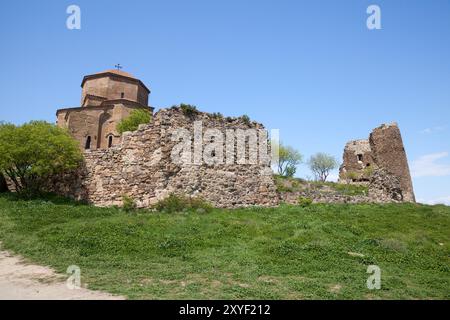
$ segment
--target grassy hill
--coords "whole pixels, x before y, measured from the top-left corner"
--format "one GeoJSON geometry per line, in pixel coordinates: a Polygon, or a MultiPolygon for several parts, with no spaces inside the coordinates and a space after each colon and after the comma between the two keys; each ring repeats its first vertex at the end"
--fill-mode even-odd
{"type": "Polygon", "coordinates": [[[81,268],[82,282],[92,289],[100,289],[138,299],[373,299],[449,299],[450,275],[450,207],[407,204],[397,205],[335,205],[285,206],[269,209],[214,210],[208,213],[186,212],[172,214],[143,211],[126,212],[118,208],[98,208],[60,199],[36,200],[24,201],[7,194],[0,196],[0,240],[5,248],[22,255],[34,262],[54,267],[59,273],[64,273],[69,265],[77,265],[81,268]],[[381,269],[381,290],[368,290],[366,285],[368,265],[378,265],[381,269]]]}

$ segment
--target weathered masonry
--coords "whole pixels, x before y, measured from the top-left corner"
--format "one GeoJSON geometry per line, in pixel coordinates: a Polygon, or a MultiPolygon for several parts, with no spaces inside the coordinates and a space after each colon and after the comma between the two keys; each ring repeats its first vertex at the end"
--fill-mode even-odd
{"type": "Polygon", "coordinates": [[[379,178],[378,185],[385,181],[398,180],[399,190],[394,192],[399,201],[415,202],[415,197],[406,154],[399,128],[395,122],[391,124],[384,124],[374,129],[371,133],[368,140],[357,140],[348,142],[345,147],[343,157],[343,163],[340,168],[340,180],[352,183],[368,183],[374,179],[374,176],[379,178]]]}
{"type": "MultiPolygon", "coordinates": [[[[77,171],[54,178],[50,185],[51,190],[79,200],[84,200],[99,206],[122,205],[123,195],[133,198],[139,207],[148,207],[172,193],[200,197],[217,207],[268,206],[278,206],[279,200],[269,163],[257,159],[256,163],[233,161],[233,163],[223,162],[208,164],[204,161],[200,164],[174,162],[172,153],[180,142],[174,139],[173,133],[181,128],[189,132],[192,139],[191,144],[194,149],[194,124],[201,122],[204,129],[210,128],[221,132],[225,138],[230,131],[256,129],[265,129],[260,123],[246,121],[241,118],[226,118],[199,112],[188,116],[179,108],[162,109],[155,114],[151,123],[140,127],[138,131],[124,133],[121,142],[108,149],[88,150],[84,152],[85,160],[82,168],[77,171]]],[[[211,139],[205,135],[201,136],[206,146],[211,139]]],[[[247,159],[251,147],[248,142],[245,148],[247,159]]],[[[224,138],[222,150],[227,150],[224,138]]],[[[237,136],[233,143],[237,148],[237,136]]],[[[256,140],[257,148],[262,140],[256,140]]],[[[210,152],[220,152],[220,148],[210,152]]]]}
{"type": "Polygon", "coordinates": [[[299,194],[278,194],[268,158],[267,135],[259,136],[247,135],[248,132],[265,132],[263,125],[244,118],[233,118],[178,108],[162,109],[154,115],[151,123],[141,125],[137,131],[120,134],[116,131],[117,124],[137,108],[144,108],[153,114],[153,108],[148,105],[149,90],[142,82],[126,72],[113,70],[85,76],[82,82],[81,107],[57,110],[58,125],[67,128],[74,138],[78,140],[84,153],[84,162],[78,170],[54,177],[49,181],[48,190],[100,206],[122,205],[125,196],[133,199],[138,207],[149,207],[171,194],[185,195],[202,198],[216,207],[275,206],[282,202],[297,203],[299,197],[312,197],[315,202],[392,202],[415,201],[405,150],[397,124],[384,125],[374,129],[368,140],[358,140],[347,143],[344,152],[344,162],[340,169],[340,181],[347,183],[362,183],[368,185],[368,194],[350,198],[326,192],[319,194],[306,190],[299,194]],[[198,133],[199,122],[205,131],[198,133]],[[182,156],[174,157],[180,150],[184,150],[182,156]],[[196,153],[200,146],[201,154],[196,153]],[[193,151],[186,155],[185,150],[193,151]],[[180,146],[180,137],[184,142],[180,146]],[[208,131],[216,133],[207,135],[208,131]]]}

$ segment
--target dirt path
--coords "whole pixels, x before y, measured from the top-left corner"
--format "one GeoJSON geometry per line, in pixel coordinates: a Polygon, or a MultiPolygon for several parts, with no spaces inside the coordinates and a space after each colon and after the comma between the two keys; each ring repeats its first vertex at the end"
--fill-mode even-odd
{"type": "Polygon", "coordinates": [[[125,298],[118,296],[114,296],[110,294],[96,291],[89,290],[84,288],[71,290],[67,287],[65,278],[57,274],[50,268],[35,265],[27,264],[20,257],[14,256],[6,251],[0,251],[0,300],[72,300],[119,300],[125,298]]]}

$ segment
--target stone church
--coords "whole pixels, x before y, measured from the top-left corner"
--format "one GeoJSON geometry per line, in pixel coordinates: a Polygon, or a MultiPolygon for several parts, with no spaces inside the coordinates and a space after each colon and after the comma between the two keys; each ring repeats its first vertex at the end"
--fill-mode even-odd
{"type": "Polygon", "coordinates": [[[121,138],[116,129],[117,124],[131,113],[135,109],[144,108],[148,110],[152,113],[153,109],[148,103],[150,91],[144,83],[127,72],[113,69],[94,74],[88,75],[83,78],[81,85],[82,90],[80,107],[60,109],[56,112],[58,126],[67,128],[73,137],[79,141],[81,148],[86,150],[107,149],[119,143],[121,138]]]}

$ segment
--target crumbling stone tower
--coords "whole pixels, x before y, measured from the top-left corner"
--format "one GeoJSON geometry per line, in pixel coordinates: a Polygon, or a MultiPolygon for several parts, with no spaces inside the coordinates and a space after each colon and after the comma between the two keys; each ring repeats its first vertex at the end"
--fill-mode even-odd
{"type": "Polygon", "coordinates": [[[340,179],[352,183],[369,183],[373,174],[380,170],[398,179],[401,193],[402,201],[409,202],[415,202],[415,197],[406,154],[399,128],[396,122],[391,124],[384,124],[374,129],[371,133],[368,140],[357,140],[348,142],[344,148],[343,163],[340,168],[340,179]]]}
{"type": "Polygon", "coordinates": [[[380,167],[385,169],[393,175],[398,177],[400,181],[400,185],[403,195],[403,200],[407,202],[415,202],[415,197],[406,154],[398,124],[394,123],[387,125],[382,125],[379,127],[374,129],[370,135],[369,140],[375,163],[380,167]]]}

